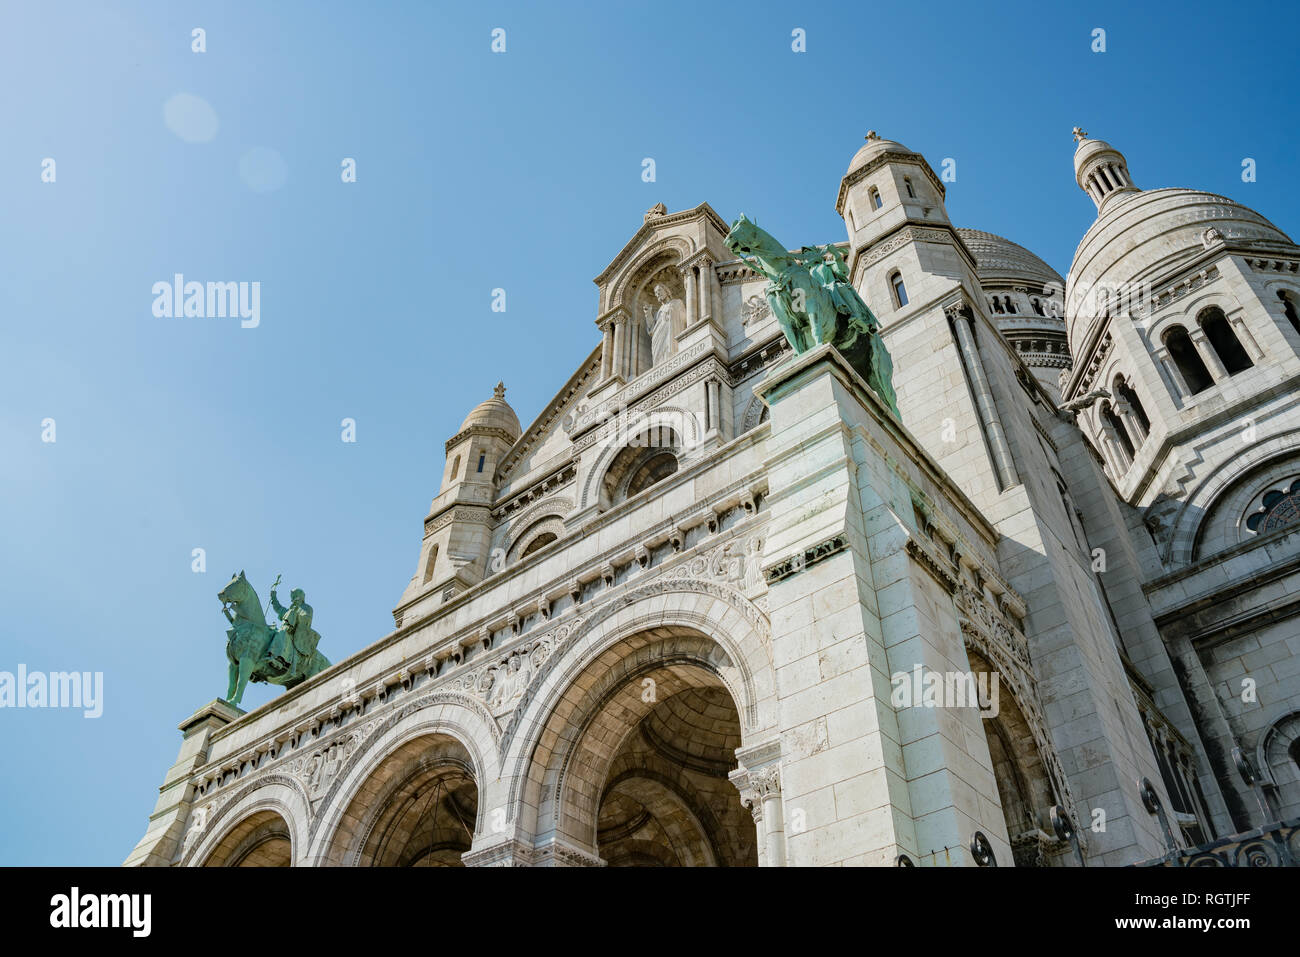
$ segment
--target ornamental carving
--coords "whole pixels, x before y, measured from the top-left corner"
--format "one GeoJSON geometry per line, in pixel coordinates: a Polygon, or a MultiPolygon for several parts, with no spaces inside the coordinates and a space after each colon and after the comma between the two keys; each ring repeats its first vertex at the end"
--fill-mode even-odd
{"type": "Polygon", "coordinates": [[[378,720],[373,720],[346,734],[335,736],[329,743],[307,755],[300,755],[288,761],[282,768],[299,780],[313,802],[322,797],[337,778],[340,769],[378,725],[378,720]]]}
{"type": "Polygon", "coordinates": [[[863,265],[869,266],[879,261],[897,249],[911,242],[951,243],[951,236],[943,230],[908,227],[900,231],[888,239],[872,247],[862,260],[863,265]]]}
{"type": "Polygon", "coordinates": [[[485,507],[456,507],[445,512],[425,523],[425,535],[427,536],[445,527],[453,522],[467,522],[486,525],[492,525],[489,510],[485,507]]]}
{"type": "Polygon", "coordinates": [[[492,662],[451,680],[444,687],[472,695],[485,703],[496,718],[514,709],[536,675],[540,674],[555,651],[564,645],[576,629],[582,625],[584,618],[576,618],[562,624],[544,635],[495,658],[492,662]]]}
{"type": "Polygon", "coordinates": [[[747,297],[743,310],[743,325],[747,326],[753,323],[760,322],[771,316],[771,309],[764,296],[754,294],[747,297]]]}
{"type": "Polygon", "coordinates": [[[616,415],[625,406],[630,408],[633,401],[667,380],[684,367],[706,355],[712,348],[711,343],[703,342],[677,354],[641,377],[632,388],[593,407],[579,407],[566,428],[571,434],[580,432],[594,423],[616,415]]]}
{"type": "Polygon", "coordinates": [[[847,538],[841,534],[834,537],[787,558],[765,569],[766,582],[769,586],[783,579],[798,573],[847,548],[847,538]]]}

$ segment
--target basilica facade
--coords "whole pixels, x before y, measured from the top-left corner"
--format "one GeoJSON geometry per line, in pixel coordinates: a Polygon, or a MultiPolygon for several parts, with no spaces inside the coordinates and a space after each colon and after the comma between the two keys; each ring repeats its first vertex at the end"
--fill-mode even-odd
{"type": "Polygon", "coordinates": [[[837,245],[892,358],[897,415],[831,345],[794,352],[764,295],[767,281],[727,248],[728,224],[706,204],[675,212],[656,205],[597,278],[594,347],[526,429],[498,386],[447,441],[443,475],[430,477],[432,505],[410,543],[415,571],[393,610],[394,631],[250,714],[217,700],[183,721],[181,750],[129,865],[745,865],[1088,866],[1146,863],[1300,814],[1300,248],[1255,210],[1194,188],[1139,188],[1118,149],[1076,130],[1075,181],[1098,210],[1065,277],[1015,242],[949,222],[944,185],[923,156],[873,133],[851,159],[835,200],[848,236],[837,245]]]}

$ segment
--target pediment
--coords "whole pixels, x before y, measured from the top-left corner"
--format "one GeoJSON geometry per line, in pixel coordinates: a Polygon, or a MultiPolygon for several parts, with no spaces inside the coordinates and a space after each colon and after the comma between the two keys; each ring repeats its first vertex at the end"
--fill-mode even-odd
{"type": "Polygon", "coordinates": [[[593,280],[600,290],[598,313],[602,316],[624,305],[648,275],[670,265],[684,265],[697,256],[706,254],[715,261],[734,258],[721,242],[730,228],[727,223],[705,202],[691,209],[669,214],[661,203],[647,211],[643,224],[603,271],[593,280]]]}

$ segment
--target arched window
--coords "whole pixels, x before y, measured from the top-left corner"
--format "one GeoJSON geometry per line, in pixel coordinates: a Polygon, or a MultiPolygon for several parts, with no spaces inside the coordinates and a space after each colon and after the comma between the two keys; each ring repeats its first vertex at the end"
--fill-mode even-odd
{"type": "Polygon", "coordinates": [[[482,473],[484,469],[485,463],[485,453],[481,453],[478,461],[477,468],[477,473],[482,473]]]}
{"type": "Polygon", "coordinates": [[[1043,308],[1039,299],[1037,298],[1031,298],[1031,305],[1036,315],[1041,316],[1045,315],[1043,308]]]}
{"type": "Polygon", "coordinates": [[[677,471],[678,463],[676,455],[671,450],[666,450],[642,463],[629,481],[626,495],[630,498],[677,471]]]}
{"type": "Polygon", "coordinates": [[[870,202],[873,209],[880,209],[883,204],[879,191],[874,187],[872,187],[869,192],[870,202]]]}
{"type": "Polygon", "coordinates": [[[993,296],[991,299],[992,308],[995,314],[1002,314],[1005,312],[1001,302],[997,296],[993,296]]]}
{"type": "Polygon", "coordinates": [[[423,583],[427,584],[432,580],[435,569],[439,549],[439,545],[434,545],[430,550],[426,562],[423,579],[423,583]]]}
{"type": "Polygon", "coordinates": [[[1283,305],[1284,314],[1297,333],[1300,333],[1300,314],[1297,313],[1297,309],[1291,294],[1285,291],[1278,291],[1277,294],[1283,305]]]}
{"type": "Polygon", "coordinates": [[[905,177],[904,180],[905,189],[909,198],[916,198],[912,183],[909,177],[905,177]]]}
{"type": "Polygon", "coordinates": [[[904,283],[900,272],[896,271],[890,277],[890,286],[893,292],[896,307],[901,308],[908,305],[908,298],[904,283]]]}
{"type": "Polygon", "coordinates": [[[461,458],[458,454],[454,459],[449,474],[448,480],[453,481],[455,480],[459,472],[461,458]]]}
{"type": "Polygon", "coordinates": [[[1004,296],[1004,302],[1006,309],[1009,314],[1017,314],[1017,309],[1010,296],[1004,296]]]}
{"type": "Polygon", "coordinates": [[[1108,426],[1113,438],[1120,446],[1127,457],[1124,463],[1125,468],[1131,462],[1135,455],[1135,448],[1117,413],[1109,402],[1103,402],[1101,409],[1102,418],[1108,426]]]}
{"type": "Polygon", "coordinates": [[[544,532],[536,537],[526,546],[521,554],[521,558],[527,556],[545,546],[557,540],[558,536],[552,532],[544,532]]]}
{"type": "Polygon", "coordinates": [[[1186,331],[1180,326],[1175,326],[1163,335],[1163,342],[1191,394],[1197,394],[1207,389],[1214,384],[1209,372],[1186,331]]]}
{"type": "Polygon", "coordinates": [[[681,444],[674,430],[666,426],[658,426],[645,431],[613,458],[602,479],[598,494],[600,510],[608,509],[649,488],[678,470],[681,444]]]}
{"type": "Polygon", "coordinates": [[[1233,375],[1252,367],[1253,363],[1232,330],[1222,310],[1217,307],[1211,307],[1199,313],[1198,322],[1229,375],[1233,375]]]}

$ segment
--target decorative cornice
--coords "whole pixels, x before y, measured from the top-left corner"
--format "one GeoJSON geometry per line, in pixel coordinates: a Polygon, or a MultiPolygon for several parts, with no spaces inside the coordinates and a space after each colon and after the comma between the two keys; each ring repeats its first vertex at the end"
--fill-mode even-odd
{"type": "Polygon", "coordinates": [[[942,181],[938,178],[922,155],[911,151],[887,149],[878,154],[861,167],[849,173],[842,179],[836,201],[836,212],[843,217],[845,200],[850,189],[888,163],[899,162],[919,166],[923,171],[939,194],[941,201],[945,195],[946,191],[942,181]]]}
{"type": "Polygon", "coordinates": [[[763,569],[766,581],[769,586],[800,572],[818,563],[847,548],[847,536],[840,534],[799,552],[763,569]]]}
{"type": "Polygon", "coordinates": [[[448,453],[466,438],[475,435],[499,438],[512,445],[518,437],[506,429],[481,425],[472,425],[453,436],[445,444],[445,449],[448,453]]]}
{"type": "Polygon", "coordinates": [[[458,504],[454,507],[447,508],[425,522],[424,529],[425,538],[454,522],[464,522],[489,526],[494,525],[488,506],[458,504]]]}

